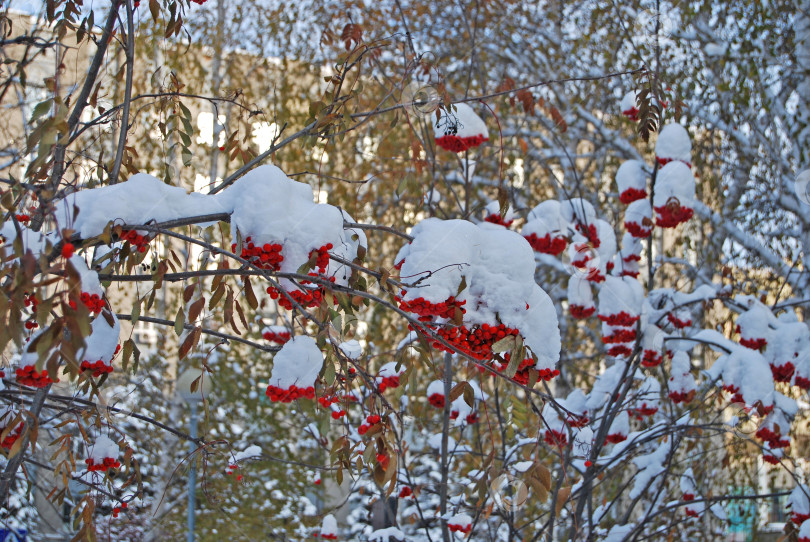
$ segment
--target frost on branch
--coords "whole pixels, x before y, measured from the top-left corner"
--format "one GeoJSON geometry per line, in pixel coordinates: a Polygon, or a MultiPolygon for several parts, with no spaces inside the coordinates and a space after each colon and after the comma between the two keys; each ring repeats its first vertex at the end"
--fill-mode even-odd
{"type": "Polygon", "coordinates": [[[272,372],[266,394],[272,402],[279,402],[288,403],[302,397],[310,399],[314,398],[314,384],[323,365],[323,356],[316,343],[310,336],[297,336],[282,346],[279,352],[274,356],[272,372]]]}
{"type": "MultiPolygon", "coordinates": [[[[460,220],[442,220],[431,218],[418,223],[410,233],[415,239],[400,250],[395,261],[403,261],[401,275],[404,286],[399,301],[402,309],[416,314],[442,337],[468,355],[482,361],[490,361],[493,356],[492,345],[505,337],[520,335],[525,345],[537,359],[535,367],[538,371],[551,373],[559,358],[560,338],[555,309],[549,297],[534,281],[535,261],[529,244],[516,233],[484,223],[479,225],[460,220]]],[[[437,348],[446,348],[438,342],[437,348]]]]}
{"type": "Polygon", "coordinates": [[[478,146],[489,140],[489,134],[485,123],[470,106],[464,103],[457,103],[446,109],[436,110],[440,115],[438,119],[434,118],[434,135],[437,145],[449,151],[459,153],[478,146]]]}

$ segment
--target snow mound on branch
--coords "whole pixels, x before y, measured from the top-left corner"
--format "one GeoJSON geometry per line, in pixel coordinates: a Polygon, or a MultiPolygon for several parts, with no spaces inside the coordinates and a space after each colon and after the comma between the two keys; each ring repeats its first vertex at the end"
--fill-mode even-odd
{"type": "Polygon", "coordinates": [[[104,458],[112,458],[114,459],[118,457],[119,447],[117,443],[105,435],[100,435],[95,441],[89,453],[89,458],[93,459],[97,464],[103,462],[104,458]]]}
{"type": "MultiPolygon", "coordinates": [[[[655,147],[655,151],[656,157],[660,160],[677,160],[687,164],[691,164],[691,141],[687,130],[681,124],[675,123],[670,123],[663,127],[658,137],[655,147]]],[[[656,192],[658,188],[656,185],[656,192]]]]}
{"type": "Polygon", "coordinates": [[[403,247],[397,256],[396,261],[406,260],[401,269],[402,280],[411,283],[403,297],[406,301],[423,298],[432,303],[441,303],[452,297],[464,304],[465,313],[463,319],[465,325],[487,324],[495,326],[501,323],[520,332],[526,345],[538,358],[538,369],[552,368],[559,358],[560,338],[555,309],[550,298],[534,281],[535,266],[534,255],[528,243],[517,233],[484,223],[479,225],[461,220],[443,220],[431,218],[418,223],[412,230],[413,242],[403,247]]]}
{"type": "MultiPolygon", "coordinates": [[[[810,517],[810,488],[806,485],[802,484],[798,484],[792,491],[788,499],[788,504],[791,510],[791,515],[797,519],[802,519],[805,523],[810,517]]],[[[799,523],[799,521],[794,521],[795,523],[799,523]]]]}
{"type": "Polygon", "coordinates": [[[358,359],[361,355],[362,357],[363,349],[360,343],[355,339],[353,339],[348,341],[344,342],[339,345],[340,350],[350,359],[358,359]]]}
{"type": "Polygon", "coordinates": [[[377,529],[370,534],[368,538],[369,542],[392,542],[392,539],[397,541],[404,540],[407,538],[405,534],[402,531],[395,527],[389,527],[382,529],[377,529]]]}
{"type": "Polygon", "coordinates": [[[262,455],[262,450],[260,446],[256,445],[252,445],[242,451],[238,452],[234,455],[234,461],[237,463],[249,458],[258,457],[262,455]]]}
{"type": "Polygon", "coordinates": [[[314,339],[308,336],[295,336],[288,342],[284,344],[274,358],[270,381],[271,385],[280,388],[288,388],[294,385],[299,388],[305,388],[313,386],[323,365],[323,356],[314,339]]]}
{"type": "Polygon", "coordinates": [[[644,169],[644,163],[638,160],[627,160],[618,168],[615,179],[620,193],[621,201],[626,204],[646,197],[647,179],[647,175],[644,169]]]}
{"type": "MultiPolygon", "coordinates": [[[[599,315],[606,317],[625,313],[631,318],[637,319],[641,313],[644,297],[643,290],[639,282],[635,279],[628,277],[621,277],[607,276],[599,294],[599,315]]],[[[623,325],[631,325],[635,322],[631,322],[623,325]]]]}
{"type": "Polygon", "coordinates": [[[329,540],[336,540],[338,535],[338,530],[337,521],[335,517],[331,514],[327,514],[323,519],[321,528],[319,534],[321,538],[329,540]]]}
{"type": "MultiPolygon", "coordinates": [[[[230,214],[235,238],[237,230],[245,237],[251,236],[260,243],[278,243],[283,245],[283,258],[279,271],[294,273],[310,259],[310,252],[331,243],[330,253],[350,260],[356,256],[359,246],[367,247],[366,237],[361,230],[343,228],[344,221],[354,222],[350,216],[334,206],[314,203],[310,185],[291,180],[275,165],[265,165],[253,169],[218,195],[187,193],[183,188],[167,185],[151,175],[140,173],[119,184],[75,192],[60,202],[56,213],[61,225],[71,225],[84,238],[100,235],[111,220],[132,225],[144,224],[153,220],[160,222],[187,217],[210,214],[230,214]],[[74,216],[73,207],[79,208],[74,216]]],[[[329,261],[327,274],[336,277],[342,285],[349,274],[342,265],[329,261]]]]}
{"type": "Polygon", "coordinates": [[[57,218],[63,226],[72,226],[84,239],[101,234],[108,223],[112,220],[134,225],[144,224],[152,221],[163,222],[182,217],[228,212],[216,198],[198,193],[188,193],[182,188],[165,184],[154,176],[139,172],[123,183],[86,190],[77,191],[61,201],[57,211],[57,218]],[[73,206],[78,207],[78,213],[74,217],[73,206]]]}
{"type": "Polygon", "coordinates": [[[82,257],[74,254],[69,260],[70,264],[79,276],[81,285],[82,292],[93,294],[102,295],[104,291],[98,279],[98,275],[95,271],[91,271],[82,257]]]}
{"type": "Polygon", "coordinates": [[[581,198],[574,198],[562,202],[560,212],[563,219],[567,224],[579,223],[583,226],[594,223],[597,217],[594,207],[590,202],[581,198]]]}
{"type": "Polygon", "coordinates": [[[769,365],[765,359],[759,352],[731,344],[735,347],[730,354],[720,357],[707,372],[711,379],[722,378],[725,387],[732,387],[740,393],[746,404],[753,405],[760,401],[765,407],[773,404],[774,392],[774,384],[772,374],[769,365]]]}
{"type": "Polygon", "coordinates": [[[464,103],[458,103],[441,110],[441,115],[439,119],[434,118],[434,136],[441,147],[458,152],[477,145],[489,139],[489,134],[485,123],[470,106],[464,103]],[[441,143],[446,138],[462,142],[460,146],[449,148],[441,143]]]}
{"type": "MultiPolygon", "coordinates": [[[[282,272],[296,273],[300,267],[309,261],[311,252],[329,244],[333,246],[329,253],[351,260],[356,256],[358,247],[367,245],[365,235],[359,230],[343,230],[344,220],[353,221],[350,216],[330,204],[314,204],[311,186],[290,179],[277,166],[265,165],[250,171],[216,198],[222,208],[232,210],[231,221],[234,237],[237,230],[245,237],[250,236],[255,244],[277,243],[283,245],[283,258],[278,269],[282,272]]],[[[338,273],[344,267],[330,260],[325,274],[337,277],[339,284],[345,284],[349,272],[338,273]]],[[[289,281],[281,280],[285,287],[291,287],[289,281]]]]}
{"type": "Polygon", "coordinates": [[[77,359],[90,361],[90,362],[101,361],[108,365],[111,362],[117,350],[120,333],[120,325],[118,320],[114,315],[110,315],[113,322],[111,326],[104,314],[95,317],[91,325],[91,335],[85,338],[85,347],[78,350],[77,355],[77,359]]]}

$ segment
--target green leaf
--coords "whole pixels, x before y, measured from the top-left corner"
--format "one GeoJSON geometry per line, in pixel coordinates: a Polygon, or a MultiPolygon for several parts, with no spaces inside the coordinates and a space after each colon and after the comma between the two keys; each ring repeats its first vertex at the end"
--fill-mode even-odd
{"type": "Polygon", "coordinates": [[[138,321],[140,316],[141,308],[141,304],[139,299],[134,304],[132,308],[131,314],[131,318],[132,326],[134,327],[138,321]]]}
{"type": "Polygon", "coordinates": [[[40,117],[48,113],[51,108],[52,104],[52,100],[48,98],[48,100],[38,103],[35,107],[33,111],[30,123],[32,124],[40,117]]]}
{"type": "Polygon", "coordinates": [[[492,345],[492,351],[495,353],[500,353],[510,351],[514,348],[515,342],[515,336],[510,335],[498,341],[492,345]]]}
{"type": "Polygon", "coordinates": [[[182,307],[178,309],[174,324],[174,329],[177,336],[181,335],[184,329],[185,319],[185,314],[182,307]]]}

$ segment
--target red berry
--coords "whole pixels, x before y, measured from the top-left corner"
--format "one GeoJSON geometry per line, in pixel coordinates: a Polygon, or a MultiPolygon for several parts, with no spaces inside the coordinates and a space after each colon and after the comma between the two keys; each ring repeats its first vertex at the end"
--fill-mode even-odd
{"type": "Polygon", "coordinates": [[[74,245],[71,243],[67,242],[63,244],[61,255],[66,259],[72,257],[73,254],[75,249],[74,245]]]}

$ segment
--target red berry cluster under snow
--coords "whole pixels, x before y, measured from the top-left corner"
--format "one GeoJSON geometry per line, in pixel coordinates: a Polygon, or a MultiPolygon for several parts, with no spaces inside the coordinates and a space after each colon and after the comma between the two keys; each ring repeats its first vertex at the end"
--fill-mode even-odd
{"type": "Polygon", "coordinates": [[[361,424],[358,429],[358,432],[361,436],[366,434],[373,426],[381,422],[381,417],[378,415],[371,415],[366,418],[365,423],[361,424]]]}
{"type": "Polygon", "coordinates": [[[273,402],[288,403],[300,398],[314,399],[315,395],[314,384],[323,365],[323,356],[316,343],[310,336],[297,336],[282,346],[279,352],[274,356],[272,372],[266,394],[273,402]]]}
{"type": "MultiPolygon", "coordinates": [[[[277,243],[266,243],[260,246],[254,244],[251,237],[247,237],[243,244],[240,257],[248,261],[255,266],[259,268],[274,271],[279,271],[284,257],[281,253],[283,248],[281,244],[277,243]]],[[[231,244],[231,251],[235,252],[237,247],[236,243],[231,244]]]]}
{"type": "Polygon", "coordinates": [[[400,308],[416,315],[423,324],[451,346],[446,346],[439,340],[432,341],[436,348],[447,351],[457,350],[477,360],[489,361],[494,358],[493,345],[506,337],[520,336],[539,370],[552,369],[559,358],[559,331],[552,302],[534,279],[535,262],[533,252],[521,236],[507,229],[484,224],[477,225],[461,220],[442,220],[431,218],[418,223],[411,232],[413,241],[401,249],[394,261],[403,263],[401,270],[402,289],[399,298],[400,308]]]}
{"type": "Polygon", "coordinates": [[[148,235],[141,235],[135,230],[122,230],[121,235],[121,239],[128,242],[134,246],[139,253],[145,253],[151,239],[148,235]]]}
{"type": "Polygon", "coordinates": [[[58,380],[54,381],[49,377],[47,371],[43,369],[41,372],[36,371],[36,367],[33,365],[26,365],[16,369],[16,379],[19,384],[37,388],[42,388],[59,381],[58,380]]]}
{"type": "Polygon", "coordinates": [[[116,469],[120,468],[120,463],[116,458],[106,457],[101,460],[102,461],[97,463],[93,458],[88,458],[84,460],[87,465],[88,471],[95,472],[105,472],[111,469],[116,469]]]}
{"type": "Polygon", "coordinates": [[[434,133],[436,144],[440,147],[449,151],[459,153],[478,146],[489,140],[488,131],[484,122],[474,111],[470,106],[464,103],[457,103],[447,110],[442,110],[440,117],[434,121],[434,133]]]}
{"type": "MultiPolygon", "coordinates": [[[[451,296],[444,301],[437,303],[432,303],[421,297],[410,300],[404,300],[398,296],[396,299],[399,303],[400,308],[404,311],[413,313],[419,315],[419,320],[425,322],[430,322],[436,317],[440,318],[451,319],[455,316],[456,310],[460,310],[462,314],[466,311],[462,306],[466,304],[466,300],[460,302],[456,300],[454,296],[451,296]]],[[[405,296],[407,292],[403,289],[400,295],[405,296]]]]}

